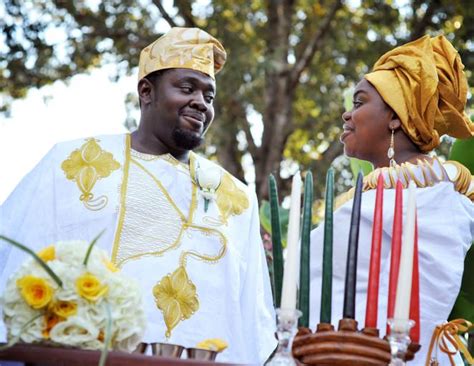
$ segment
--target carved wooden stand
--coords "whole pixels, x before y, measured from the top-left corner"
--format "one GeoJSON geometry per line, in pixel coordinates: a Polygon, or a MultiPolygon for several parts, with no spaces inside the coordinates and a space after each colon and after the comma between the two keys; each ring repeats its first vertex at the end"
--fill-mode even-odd
{"type": "MultiPolygon", "coordinates": [[[[316,332],[312,333],[310,329],[306,328],[300,328],[293,342],[293,355],[300,363],[308,365],[331,366],[345,366],[349,365],[354,366],[385,366],[389,364],[391,359],[390,347],[387,340],[379,338],[379,329],[368,328],[358,331],[357,326],[357,321],[350,319],[341,319],[339,322],[339,329],[335,331],[333,325],[324,323],[318,324],[316,332]]],[[[409,348],[407,360],[413,360],[415,352],[419,350],[420,346],[412,343],[409,348]]]]}

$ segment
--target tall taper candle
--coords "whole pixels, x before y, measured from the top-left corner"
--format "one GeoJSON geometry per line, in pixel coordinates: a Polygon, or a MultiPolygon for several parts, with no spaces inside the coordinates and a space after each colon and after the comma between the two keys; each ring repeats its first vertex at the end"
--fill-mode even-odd
{"type": "Polygon", "coordinates": [[[279,212],[279,201],[276,181],[273,175],[271,173],[268,180],[269,184],[270,214],[272,234],[271,232],[273,261],[273,286],[274,304],[276,308],[280,308],[281,295],[282,289],[283,267],[282,242],[281,239],[281,226],[279,212]]]}
{"type": "Polygon", "coordinates": [[[378,304],[379,283],[380,275],[381,245],[382,240],[383,218],[383,201],[384,183],[383,172],[379,173],[377,184],[375,206],[374,212],[372,236],[372,241],[370,259],[367,298],[366,307],[365,328],[377,328],[378,304]]]}
{"type": "Polygon", "coordinates": [[[320,323],[331,323],[332,290],[332,277],[333,273],[332,269],[333,253],[333,212],[334,190],[334,172],[332,168],[327,171],[326,180],[325,206],[324,237],[323,255],[322,272],[321,302],[320,319],[320,323]]]}
{"type": "MultiPolygon", "coordinates": [[[[393,226],[392,232],[391,253],[389,280],[388,305],[387,308],[387,319],[393,318],[394,314],[395,302],[397,287],[399,269],[401,249],[403,218],[403,184],[399,179],[396,184],[395,203],[393,226]]],[[[386,333],[389,334],[390,329],[387,323],[386,333]]]]}
{"type": "Polygon", "coordinates": [[[313,186],[313,179],[312,174],[309,170],[305,175],[304,186],[303,218],[301,233],[301,245],[300,268],[300,277],[299,300],[299,309],[302,313],[302,315],[299,319],[299,325],[303,327],[309,327],[310,291],[310,237],[312,218],[313,186]]]}
{"type": "Polygon", "coordinates": [[[356,289],[357,267],[358,246],[361,203],[362,196],[363,180],[362,172],[359,172],[356,185],[353,201],[348,247],[346,268],[345,287],[343,309],[343,318],[355,319],[355,301],[356,289]]]}
{"type": "Polygon", "coordinates": [[[410,181],[408,190],[407,205],[407,209],[403,233],[401,254],[399,271],[398,276],[394,315],[394,319],[409,320],[409,313],[411,294],[413,267],[414,249],[415,227],[416,205],[416,190],[414,181],[410,181]]]}
{"type": "Polygon", "coordinates": [[[409,318],[415,322],[414,326],[410,329],[410,337],[413,342],[419,343],[420,339],[420,314],[419,291],[419,275],[418,252],[418,230],[417,219],[415,219],[415,235],[414,250],[413,267],[412,286],[411,293],[410,310],[410,314],[409,318]]]}
{"type": "Polygon", "coordinates": [[[299,171],[294,176],[292,182],[291,201],[290,206],[288,232],[287,249],[284,271],[282,293],[281,304],[280,308],[292,310],[296,309],[297,276],[298,275],[299,255],[299,243],[301,200],[301,189],[302,183],[299,171]]]}

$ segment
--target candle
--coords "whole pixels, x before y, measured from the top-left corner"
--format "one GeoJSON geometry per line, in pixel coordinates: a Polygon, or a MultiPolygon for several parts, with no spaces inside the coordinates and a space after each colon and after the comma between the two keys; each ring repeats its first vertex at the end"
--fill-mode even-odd
{"type": "Polygon", "coordinates": [[[310,237],[312,218],[313,185],[313,179],[312,174],[309,170],[305,175],[304,190],[303,215],[301,242],[300,269],[299,308],[303,315],[299,319],[299,325],[303,327],[309,327],[310,289],[310,237]]]}
{"type": "Polygon", "coordinates": [[[378,177],[373,223],[372,240],[369,270],[368,288],[366,308],[365,327],[368,328],[377,328],[378,302],[379,283],[380,273],[381,244],[382,240],[383,212],[383,198],[384,180],[382,172],[381,172],[378,177]]]}
{"type": "Polygon", "coordinates": [[[322,268],[322,283],[321,298],[320,323],[331,323],[332,288],[332,269],[333,253],[332,255],[333,247],[333,212],[334,190],[334,173],[332,168],[330,168],[327,173],[326,178],[325,209],[324,234],[323,259],[322,268]]]}
{"type": "MultiPolygon", "coordinates": [[[[395,207],[393,225],[392,233],[391,254],[389,281],[388,303],[387,312],[387,319],[393,318],[394,314],[395,301],[397,286],[401,249],[403,214],[403,183],[398,179],[396,186],[395,203],[395,207]]],[[[388,324],[387,326],[387,334],[389,333],[388,324]]]]}
{"type": "Polygon", "coordinates": [[[302,182],[299,172],[293,176],[292,184],[291,199],[289,218],[287,244],[287,256],[285,262],[283,279],[281,305],[281,309],[296,310],[296,296],[299,255],[299,242],[300,220],[301,190],[302,182]]]}
{"type": "Polygon", "coordinates": [[[351,219],[346,267],[345,287],[343,309],[343,318],[355,319],[355,298],[356,286],[357,264],[358,246],[359,232],[360,214],[362,194],[363,177],[362,172],[359,172],[354,195],[351,219]]]}
{"type": "Polygon", "coordinates": [[[276,181],[273,175],[269,174],[269,193],[270,205],[271,227],[273,262],[273,286],[274,304],[279,309],[280,305],[282,286],[283,270],[283,261],[281,237],[281,228],[279,212],[279,201],[276,181]]]}
{"type": "Polygon", "coordinates": [[[411,294],[413,269],[414,247],[416,200],[416,190],[414,181],[410,181],[408,190],[407,205],[407,210],[402,239],[402,243],[399,272],[398,276],[396,296],[395,301],[394,318],[398,320],[409,320],[409,313],[411,294]]]}
{"type": "Polygon", "coordinates": [[[410,319],[414,321],[415,323],[410,333],[410,337],[413,342],[418,343],[420,339],[420,316],[419,293],[419,277],[418,254],[418,232],[417,219],[415,219],[415,231],[414,250],[413,267],[412,286],[410,306],[410,319]]]}

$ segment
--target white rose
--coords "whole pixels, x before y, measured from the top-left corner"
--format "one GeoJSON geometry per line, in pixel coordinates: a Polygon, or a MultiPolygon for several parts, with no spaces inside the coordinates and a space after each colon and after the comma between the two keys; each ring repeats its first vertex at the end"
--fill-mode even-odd
{"type": "Polygon", "coordinates": [[[202,165],[196,169],[196,179],[199,186],[205,191],[214,192],[219,186],[221,182],[222,171],[219,167],[208,164],[205,166],[202,165]]]}
{"type": "Polygon", "coordinates": [[[94,345],[99,335],[99,330],[97,326],[88,320],[78,316],[72,316],[66,320],[55,325],[50,332],[50,339],[54,342],[66,345],[79,347],[83,347],[86,342],[90,342],[94,345]]]}

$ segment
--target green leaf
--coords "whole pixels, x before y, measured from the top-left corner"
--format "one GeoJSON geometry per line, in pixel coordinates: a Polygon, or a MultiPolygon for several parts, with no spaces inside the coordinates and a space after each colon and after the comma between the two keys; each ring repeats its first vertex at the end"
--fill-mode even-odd
{"type": "MultiPolygon", "coordinates": [[[[265,231],[272,235],[271,223],[270,206],[269,202],[263,199],[260,208],[260,212],[259,212],[261,224],[265,231]]],[[[282,244],[283,248],[286,248],[286,242],[288,225],[289,217],[289,210],[285,209],[280,206],[279,209],[279,213],[281,226],[281,230],[282,244]]]]}
{"type": "Polygon", "coordinates": [[[459,162],[469,169],[472,175],[474,175],[474,137],[463,140],[457,139],[453,144],[449,155],[449,159],[459,162]]]}
{"type": "Polygon", "coordinates": [[[8,342],[7,344],[1,346],[0,348],[0,352],[2,352],[16,345],[20,340],[22,334],[29,328],[30,324],[31,324],[37,319],[44,316],[44,315],[45,314],[41,313],[31,319],[22,326],[18,334],[12,338],[8,342]]]}
{"type": "Polygon", "coordinates": [[[350,158],[350,165],[352,173],[354,178],[354,183],[359,172],[360,171],[362,171],[363,175],[365,176],[369,173],[374,170],[373,166],[370,162],[363,160],[362,160],[355,158],[350,158]]]}
{"type": "Polygon", "coordinates": [[[460,292],[457,298],[453,308],[449,317],[450,320],[460,318],[465,319],[469,321],[474,322],[474,281],[472,280],[474,277],[474,242],[466,256],[464,263],[464,269],[461,286],[460,292]]]}
{"type": "Polygon", "coordinates": [[[104,346],[101,352],[99,363],[99,366],[105,366],[107,360],[108,352],[112,337],[112,317],[110,304],[108,302],[104,302],[104,306],[106,311],[106,326],[105,333],[104,346]]]}
{"type": "Polygon", "coordinates": [[[60,287],[62,287],[62,281],[48,265],[33,251],[29,248],[15,241],[4,236],[0,235],[0,240],[3,240],[16,247],[22,250],[32,256],[38,263],[50,276],[58,285],[60,287]]]}
{"type": "Polygon", "coordinates": [[[83,263],[86,267],[92,250],[94,246],[100,237],[102,236],[106,229],[103,229],[91,242],[89,245],[86,255],[83,262],[83,263]]]}

